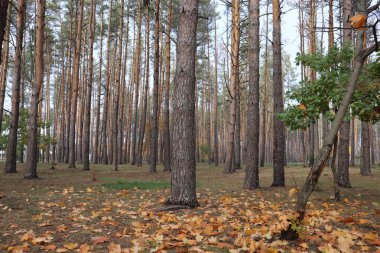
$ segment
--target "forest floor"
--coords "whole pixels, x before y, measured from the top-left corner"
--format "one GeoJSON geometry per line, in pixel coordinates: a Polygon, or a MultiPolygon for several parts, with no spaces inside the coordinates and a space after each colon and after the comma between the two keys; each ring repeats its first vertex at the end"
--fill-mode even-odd
{"type": "MultiPolygon", "coordinates": [[[[299,166],[290,166],[286,168],[286,187],[270,188],[272,173],[271,167],[262,168],[260,172],[260,190],[249,191],[242,189],[244,170],[240,170],[234,174],[223,174],[223,168],[205,164],[197,164],[197,189],[200,206],[196,209],[161,212],[156,211],[169,195],[170,185],[170,173],[162,172],[162,166],[158,166],[158,172],[154,174],[148,172],[147,164],[140,168],[122,164],[118,172],[111,171],[111,165],[93,165],[94,172],[82,171],[80,165],[75,169],[67,169],[67,165],[61,164],[56,165],[54,170],[50,169],[51,165],[43,164],[39,165],[39,179],[35,180],[23,180],[24,164],[19,164],[18,173],[10,175],[0,174],[0,252],[109,252],[113,253],[126,252],[308,252],[380,252],[380,167],[374,168],[370,177],[360,176],[358,168],[350,168],[350,177],[353,188],[342,190],[343,200],[338,203],[330,199],[333,192],[332,174],[327,167],[311,199],[303,226],[297,227],[302,237],[297,241],[279,241],[279,232],[288,226],[288,219],[292,217],[296,196],[290,197],[289,190],[302,184],[310,170],[299,166]]],[[[5,164],[0,163],[1,170],[5,164]]]]}

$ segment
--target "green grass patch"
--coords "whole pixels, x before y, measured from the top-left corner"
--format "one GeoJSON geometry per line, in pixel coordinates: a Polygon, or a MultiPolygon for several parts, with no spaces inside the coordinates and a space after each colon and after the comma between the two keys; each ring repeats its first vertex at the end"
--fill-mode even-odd
{"type": "Polygon", "coordinates": [[[170,188],[170,182],[152,181],[126,181],[118,180],[118,181],[110,183],[105,183],[101,185],[105,187],[116,190],[133,189],[151,190],[151,189],[155,190],[160,189],[170,188]]]}

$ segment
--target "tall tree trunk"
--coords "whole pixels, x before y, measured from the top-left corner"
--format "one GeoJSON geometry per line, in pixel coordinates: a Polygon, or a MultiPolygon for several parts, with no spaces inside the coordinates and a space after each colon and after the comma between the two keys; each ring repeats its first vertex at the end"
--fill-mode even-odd
{"type": "Polygon", "coordinates": [[[117,58],[118,59],[116,73],[116,77],[114,90],[114,94],[113,121],[113,147],[112,154],[113,152],[112,161],[112,167],[114,171],[118,171],[118,161],[119,163],[118,156],[118,130],[119,118],[118,120],[119,114],[119,103],[120,99],[121,75],[122,66],[123,34],[123,28],[124,22],[123,24],[124,12],[124,0],[120,0],[120,12],[119,43],[119,47],[118,52],[119,54],[117,58]]]}
{"type": "Polygon", "coordinates": [[[101,137],[99,133],[100,129],[100,115],[101,97],[102,75],[103,55],[103,10],[101,11],[100,26],[100,42],[99,63],[99,69],[98,73],[99,73],[98,79],[97,96],[96,120],[95,133],[95,138],[93,154],[95,164],[99,163],[99,154],[100,152],[99,141],[101,137]]]}
{"type": "Polygon", "coordinates": [[[171,195],[167,201],[167,204],[175,204],[193,207],[198,205],[196,193],[196,189],[195,134],[195,114],[195,65],[196,43],[196,32],[198,16],[198,0],[181,0],[180,5],[180,14],[178,31],[176,69],[176,73],[174,81],[173,108],[173,121],[176,122],[173,126],[172,137],[172,160],[171,195]]]}
{"type": "Polygon", "coordinates": [[[155,20],[154,43],[154,71],[153,94],[153,109],[151,125],[151,131],[150,154],[150,172],[156,172],[156,168],[158,148],[158,122],[159,124],[158,118],[159,114],[158,113],[158,100],[159,78],[159,56],[160,58],[159,51],[159,19],[160,9],[159,11],[160,4],[160,0],[155,0],[155,20]]]}
{"type": "Polygon", "coordinates": [[[29,121],[28,138],[27,165],[25,175],[25,179],[30,179],[37,178],[38,146],[38,112],[38,107],[41,89],[43,84],[44,74],[44,36],[45,18],[46,0],[37,0],[37,16],[35,48],[35,75],[36,81],[32,83],[32,93],[30,103],[29,121]]]}
{"type": "Polygon", "coordinates": [[[95,0],[91,0],[90,15],[90,33],[89,64],[89,71],[88,76],[89,78],[87,84],[86,105],[84,118],[83,141],[83,170],[90,170],[90,132],[91,110],[91,102],[93,82],[93,53],[94,43],[95,25],[96,21],[95,16],[96,4],[95,0]]]}
{"type": "MultiPolygon", "coordinates": [[[[350,157],[349,153],[350,139],[350,120],[344,120],[340,128],[339,134],[338,161],[338,174],[340,174],[339,185],[345,187],[351,187],[349,179],[349,163],[350,157]]],[[[343,0],[343,42],[344,46],[351,46],[352,42],[352,34],[351,25],[349,20],[351,16],[352,12],[352,4],[351,0],[343,0]]],[[[350,67],[350,62],[345,63],[350,67]]]]}
{"type": "Polygon", "coordinates": [[[280,0],[273,0],[273,101],[273,148],[273,181],[272,186],[285,186],[284,163],[285,142],[284,129],[284,123],[277,118],[278,114],[283,112],[284,108],[283,95],[282,70],[281,47],[281,19],[280,0]]]}
{"type": "Polygon", "coordinates": [[[7,13],[8,13],[8,6],[9,0],[1,0],[0,3],[0,66],[2,63],[3,57],[2,51],[4,38],[6,43],[8,44],[8,41],[6,39],[6,33],[7,33],[6,29],[8,25],[8,20],[7,20],[9,17],[7,13]]]}
{"type": "Polygon", "coordinates": [[[138,142],[136,162],[137,166],[142,166],[143,152],[144,141],[146,122],[147,109],[149,93],[149,81],[150,72],[149,68],[150,64],[150,26],[149,7],[148,3],[145,7],[146,13],[146,45],[145,62],[146,66],[144,71],[145,73],[145,86],[143,90],[143,94],[142,94],[140,102],[142,109],[140,114],[140,118],[139,137],[138,142]]]}
{"type": "Polygon", "coordinates": [[[259,15],[260,9],[260,0],[249,0],[249,47],[248,55],[249,71],[249,89],[247,113],[247,132],[246,171],[244,184],[244,188],[249,189],[254,189],[259,188],[259,118],[260,120],[259,109],[260,86],[259,79],[260,57],[260,41],[259,37],[260,29],[259,15]]]}
{"type": "Polygon", "coordinates": [[[139,94],[140,76],[140,72],[141,50],[141,37],[142,9],[142,5],[141,0],[139,0],[138,6],[138,11],[137,32],[137,38],[136,53],[135,58],[136,56],[135,67],[135,74],[134,78],[135,82],[135,87],[134,114],[134,121],[132,131],[132,138],[131,149],[132,154],[131,163],[133,165],[135,165],[136,161],[136,143],[137,135],[138,113],[138,102],[139,94]]]}
{"type": "MultiPolygon", "coordinates": [[[[266,120],[267,114],[267,106],[268,102],[267,93],[267,89],[269,81],[269,73],[268,68],[269,70],[268,61],[269,63],[268,43],[268,39],[266,39],[265,42],[265,50],[264,71],[264,80],[263,85],[264,85],[263,89],[262,116],[261,136],[260,157],[260,167],[263,167],[265,162],[266,142],[267,118],[266,120]]],[[[266,24],[265,33],[268,34],[269,32],[269,15],[266,15],[266,24]]],[[[269,13],[269,10],[270,0],[267,0],[266,7],[266,13],[269,13]]],[[[248,153],[248,148],[247,151],[248,153]]]]}
{"type": "Polygon", "coordinates": [[[8,137],[5,169],[5,173],[16,173],[16,159],[17,137],[17,133],[19,122],[20,91],[21,71],[21,62],[23,46],[23,39],[25,22],[26,10],[26,5],[25,0],[19,0],[17,10],[16,39],[14,61],[14,72],[12,88],[12,95],[11,102],[12,104],[10,126],[8,137]]]}
{"type": "Polygon", "coordinates": [[[241,122],[240,109],[241,97],[240,84],[239,71],[239,67],[238,65],[236,88],[235,92],[236,102],[236,107],[235,116],[236,120],[235,124],[234,143],[234,162],[235,170],[237,169],[241,169],[241,137],[240,139],[241,131],[241,122]]]}
{"type": "Polygon", "coordinates": [[[171,157],[170,132],[170,110],[169,106],[170,98],[170,73],[171,69],[170,58],[170,39],[172,19],[172,0],[168,0],[169,3],[168,8],[168,13],[166,31],[167,35],[166,40],[165,59],[166,57],[165,64],[165,75],[166,73],[165,82],[164,108],[164,125],[163,130],[164,152],[164,171],[171,171],[170,162],[171,157]]]}
{"type": "Polygon", "coordinates": [[[80,0],[79,5],[79,15],[78,19],[76,39],[76,43],[74,51],[74,63],[73,61],[74,66],[72,80],[72,85],[71,104],[70,127],[72,131],[70,131],[69,142],[69,168],[75,168],[75,130],[77,114],[78,87],[79,81],[80,53],[81,55],[82,31],[83,12],[84,6],[84,0],[80,0]]]}
{"type": "Polygon", "coordinates": [[[214,72],[215,77],[214,84],[214,160],[215,166],[219,166],[219,150],[218,129],[218,58],[217,37],[217,32],[216,17],[214,20],[215,31],[214,29],[214,48],[215,52],[214,55],[215,59],[214,68],[215,74],[214,72]]]}
{"type": "Polygon", "coordinates": [[[109,14],[108,21],[107,44],[107,54],[106,56],[107,60],[106,65],[106,81],[103,101],[103,105],[102,128],[102,142],[101,146],[102,151],[101,153],[102,159],[102,163],[104,164],[108,164],[108,158],[107,135],[107,129],[108,131],[107,124],[108,117],[109,103],[109,95],[111,72],[111,61],[110,57],[111,53],[111,38],[110,40],[111,32],[111,23],[113,0],[109,0],[109,14]]]}
{"type": "Polygon", "coordinates": [[[370,138],[369,127],[369,123],[367,122],[362,121],[361,124],[362,124],[361,139],[361,145],[360,174],[366,176],[367,176],[371,175],[371,171],[370,164],[371,166],[370,157],[370,138]]]}
{"type": "MultiPolygon", "coordinates": [[[[2,48],[4,49],[1,53],[2,60],[0,64],[1,65],[0,74],[0,127],[0,135],[2,131],[3,112],[4,110],[4,104],[6,87],[7,77],[8,67],[9,51],[9,47],[10,41],[9,43],[10,33],[10,25],[11,11],[11,7],[9,7],[7,13],[7,18],[6,29],[4,37],[4,42],[2,48]]],[[[2,3],[6,2],[7,5],[9,1],[5,0],[7,1],[2,1],[2,3]]],[[[1,43],[0,46],[1,48],[1,43]]]]}
{"type": "Polygon", "coordinates": [[[239,62],[239,56],[240,34],[240,5],[239,0],[232,0],[232,20],[231,43],[231,70],[230,93],[230,97],[232,101],[230,105],[230,116],[228,128],[228,132],[226,154],[226,160],[224,168],[224,173],[230,173],[234,172],[235,168],[234,161],[234,146],[236,118],[236,88],[238,84],[239,80],[238,76],[239,62]]]}

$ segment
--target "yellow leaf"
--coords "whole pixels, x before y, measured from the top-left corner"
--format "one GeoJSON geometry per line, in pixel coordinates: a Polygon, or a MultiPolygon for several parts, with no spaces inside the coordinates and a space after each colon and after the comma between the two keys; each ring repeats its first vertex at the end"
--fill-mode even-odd
{"type": "Polygon", "coordinates": [[[30,241],[34,239],[35,237],[35,235],[33,231],[31,230],[29,230],[29,231],[25,233],[25,234],[21,236],[21,241],[30,241]]]}
{"type": "Polygon", "coordinates": [[[289,197],[291,197],[297,194],[299,190],[298,188],[293,188],[289,190],[289,197]]]}
{"type": "Polygon", "coordinates": [[[73,243],[69,242],[70,243],[66,243],[63,245],[66,249],[71,250],[72,250],[78,247],[78,244],[77,243],[73,243]]]}
{"type": "Polygon", "coordinates": [[[365,29],[362,27],[364,26],[367,19],[367,16],[361,15],[362,14],[358,14],[350,18],[351,24],[352,27],[357,29],[361,30],[365,29]]]}

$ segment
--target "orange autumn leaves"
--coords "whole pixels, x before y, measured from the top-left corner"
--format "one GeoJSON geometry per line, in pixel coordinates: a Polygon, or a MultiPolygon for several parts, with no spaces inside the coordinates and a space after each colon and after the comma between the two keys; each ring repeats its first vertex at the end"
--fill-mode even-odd
{"type": "Polygon", "coordinates": [[[350,18],[351,26],[356,29],[363,30],[367,19],[367,16],[361,15],[362,14],[358,14],[350,18]]]}

